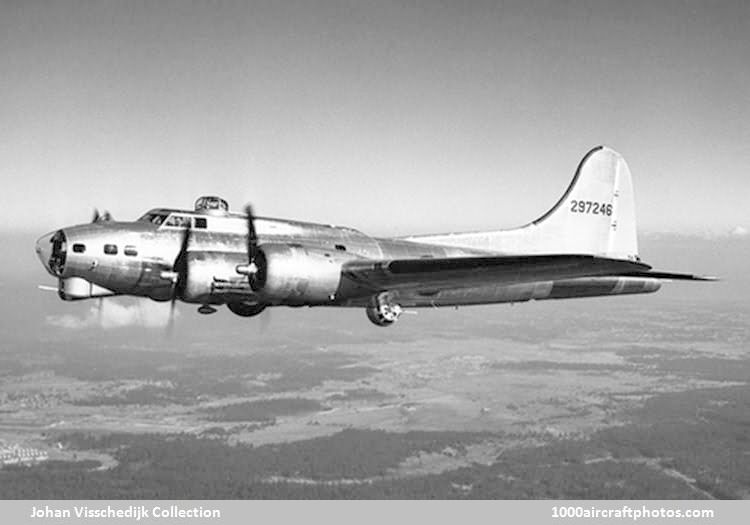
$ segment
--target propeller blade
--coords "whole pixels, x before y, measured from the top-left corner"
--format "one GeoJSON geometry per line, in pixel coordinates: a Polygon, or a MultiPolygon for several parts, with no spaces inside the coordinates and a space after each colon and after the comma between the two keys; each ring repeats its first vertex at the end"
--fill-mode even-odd
{"type": "Polygon", "coordinates": [[[97,310],[97,323],[100,329],[103,327],[103,303],[104,299],[99,297],[98,301],[97,310]]]}
{"type": "Polygon", "coordinates": [[[190,225],[188,225],[182,232],[182,237],[180,247],[180,249],[173,265],[173,271],[178,275],[173,290],[172,298],[173,302],[177,298],[181,298],[188,280],[189,265],[187,259],[188,253],[188,249],[192,233],[190,225]]]}
{"type": "Polygon", "coordinates": [[[247,246],[248,260],[249,264],[253,264],[257,255],[257,235],[254,223],[255,219],[251,205],[247,205],[245,209],[247,224],[247,246]]]}
{"type": "Polygon", "coordinates": [[[106,210],[101,214],[98,209],[94,207],[94,211],[93,213],[91,222],[94,223],[111,221],[113,218],[110,212],[106,210]]]}
{"type": "Polygon", "coordinates": [[[192,233],[191,225],[189,222],[187,226],[182,232],[182,237],[179,251],[173,265],[173,270],[177,275],[172,287],[169,316],[167,326],[167,333],[171,336],[174,332],[175,305],[177,300],[183,297],[189,277],[188,249],[192,233]]]}
{"type": "Polygon", "coordinates": [[[271,323],[271,308],[267,308],[259,314],[259,334],[264,335],[267,331],[271,323]]]}
{"type": "Polygon", "coordinates": [[[174,333],[174,329],[175,307],[175,302],[174,297],[170,303],[170,308],[169,315],[166,327],[166,332],[168,337],[173,337],[174,333]]]}

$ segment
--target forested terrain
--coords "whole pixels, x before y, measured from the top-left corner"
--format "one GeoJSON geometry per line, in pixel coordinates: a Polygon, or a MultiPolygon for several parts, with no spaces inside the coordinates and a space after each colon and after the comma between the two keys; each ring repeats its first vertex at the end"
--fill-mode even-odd
{"type": "Polygon", "coordinates": [[[747,358],[747,311],[734,307],[714,310],[692,305],[645,315],[603,309],[595,318],[590,307],[552,312],[543,320],[506,311],[491,323],[463,318],[467,325],[434,326],[440,337],[424,341],[424,330],[416,328],[391,345],[359,345],[362,335],[329,334],[312,322],[291,339],[243,350],[230,335],[226,350],[198,345],[168,351],[130,343],[101,345],[101,334],[59,348],[55,331],[47,344],[17,343],[0,356],[0,402],[8,442],[47,450],[51,459],[31,466],[6,466],[0,470],[0,498],[26,498],[746,498],[750,496],[750,362],[747,358]],[[335,337],[348,340],[352,347],[326,346],[335,337]],[[312,344],[310,334],[317,329],[319,340],[312,344]],[[472,432],[442,431],[467,428],[472,432]]]}
{"type": "Polygon", "coordinates": [[[272,421],[277,417],[281,416],[315,412],[329,409],[316,400],[294,397],[296,398],[283,398],[263,399],[236,403],[203,409],[207,420],[217,422],[235,422],[252,421],[263,422],[272,421]]]}
{"type": "Polygon", "coordinates": [[[395,478],[392,470],[406,459],[426,452],[441,453],[450,447],[452,455],[461,455],[470,443],[518,437],[484,433],[434,432],[389,433],[384,431],[347,429],[331,436],[288,443],[257,446],[227,444],[221,440],[201,438],[188,434],[166,436],[153,434],[73,434],[50,436],[75,449],[108,451],[119,463],[108,471],[93,470],[94,462],[49,462],[30,467],[16,467],[0,470],[0,498],[602,498],[736,498],[746,496],[750,487],[750,455],[737,455],[736,450],[748,450],[750,417],[750,385],[657,395],[632,414],[632,424],[600,430],[587,438],[551,439],[544,445],[511,448],[499,454],[492,465],[471,465],[437,474],[395,478]]]}

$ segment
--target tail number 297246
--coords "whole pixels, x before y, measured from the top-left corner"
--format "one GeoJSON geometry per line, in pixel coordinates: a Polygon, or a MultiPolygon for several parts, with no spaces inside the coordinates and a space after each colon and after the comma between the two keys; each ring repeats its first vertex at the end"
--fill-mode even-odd
{"type": "Polygon", "coordinates": [[[612,212],[612,204],[608,204],[591,201],[579,200],[570,200],[570,211],[574,213],[597,214],[611,216],[612,212]]]}

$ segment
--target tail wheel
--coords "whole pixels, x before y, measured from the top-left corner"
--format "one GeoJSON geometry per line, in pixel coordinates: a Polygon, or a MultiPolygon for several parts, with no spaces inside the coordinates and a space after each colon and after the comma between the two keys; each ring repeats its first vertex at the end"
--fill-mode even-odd
{"type": "Polygon", "coordinates": [[[401,306],[391,301],[383,294],[373,298],[366,308],[366,314],[369,320],[376,325],[382,327],[389,326],[397,321],[402,312],[401,306]]]}

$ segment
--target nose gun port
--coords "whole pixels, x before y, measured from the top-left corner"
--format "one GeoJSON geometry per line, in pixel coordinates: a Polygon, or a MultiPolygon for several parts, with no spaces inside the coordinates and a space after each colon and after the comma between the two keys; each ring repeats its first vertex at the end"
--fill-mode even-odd
{"type": "Polygon", "coordinates": [[[47,272],[56,277],[62,276],[65,263],[67,247],[66,237],[62,229],[47,234],[38,239],[36,243],[36,253],[47,272]]]}

